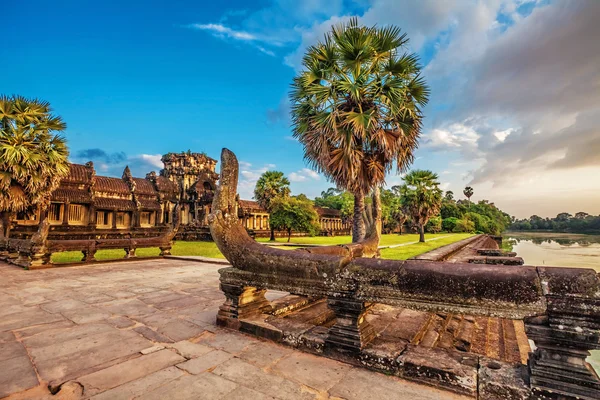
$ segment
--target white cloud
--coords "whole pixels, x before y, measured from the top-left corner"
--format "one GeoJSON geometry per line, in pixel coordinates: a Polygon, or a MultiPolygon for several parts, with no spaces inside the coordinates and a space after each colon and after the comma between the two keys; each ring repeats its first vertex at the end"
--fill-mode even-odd
{"type": "Polygon", "coordinates": [[[300,170],[295,172],[290,173],[288,177],[291,182],[304,182],[310,180],[320,180],[320,176],[316,171],[306,168],[304,168],[300,170]]]}
{"type": "Polygon", "coordinates": [[[273,170],[276,168],[276,164],[266,164],[261,167],[255,168],[251,163],[244,161],[239,162],[240,171],[240,175],[238,185],[238,191],[240,198],[245,199],[249,199],[253,198],[254,194],[254,190],[257,181],[263,173],[269,170],[273,170]]]}
{"type": "Polygon", "coordinates": [[[200,24],[192,24],[187,26],[194,29],[210,31],[218,35],[224,35],[230,38],[245,41],[253,41],[258,39],[255,35],[242,31],[237,31],[218,23],[200,24]]]}
{"type": "Polygon", "coordinates": [[[133,160],[141,160],[152,166],[153,166],[159,169],[162,169],[164,165],[161,159],[162,159],[162,155],[160,154],[153,154],[155,155],[147,154],[141,154],[139,155],[133,156],[128,159],[133,160]]]}

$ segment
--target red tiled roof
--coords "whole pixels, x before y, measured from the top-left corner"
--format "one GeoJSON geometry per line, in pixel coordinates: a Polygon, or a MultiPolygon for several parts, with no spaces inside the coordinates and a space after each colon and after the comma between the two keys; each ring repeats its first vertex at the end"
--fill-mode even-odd
{"type": "Polygon", "coordinates": [[[336,218],[341,218],[341,212],[340,210],[324,207],[315,207],[316,210],[319,215],[319,216],[323,217],[336,218]]]}
{"type": "Polygon", "coordinates": [[[126,194],[130,193],[130,189],[127,183],[123,180],[119,178],[108,177],[102,176],[95,176],[95,185],[94,187],[95,191],[115,193],[126,194]]]}
{"type": "Polygon", "coordinates": [[[266,212],[266,210],[259,205],[256,201],[248,200],[243,200],[239,199],[238,204],[240,208],[254,210],[266,212]]]}
{"type": "Polygon", "coordinates": [[[60,187],[54,191],[51,196],[51,200],[61,202],[82,203],[91,203],[92,200],[89,191],[72,188],[62,188],[60,187]]]}
{"type": "Polygon", "coordinates": [[[91,172],[89,168],[84,165],[78,164],[70,164],[70,169],[69,173],[66,177],[61,180],[65,182],[82,183],[90,183],[90,177],[89,172],[91,172]]]}
{"type": "Polygon", "coordinates": [[[141,194],[155,195],[156,194],[156,190],[153,185],[152,182],[146,179],[142,178],[135,178],[134,176],[133,181],[135,182],[136,186],[136,193],[141,194]]]}
{"type": "Polygon", "coordinates": [[[136,205],[132,200],[97,197],[94,203],[96,209],[112,210],[125,211],[132,211],[136,209],[136,205]]]}
{"type": "Polygon", "coordinates": [[[157,200],[144,199],[140,199],[138,200],[140,204],[142,209],[147,210],[159,210],[161,209],[160,204],[157,200]]]}

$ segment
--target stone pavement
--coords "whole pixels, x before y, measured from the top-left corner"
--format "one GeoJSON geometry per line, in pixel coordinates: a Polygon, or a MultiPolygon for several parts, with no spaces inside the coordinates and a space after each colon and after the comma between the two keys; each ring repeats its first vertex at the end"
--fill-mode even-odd
{"type": "MultiPolygon", "coordinates": [[[[460,399],[464,397],[441,390],[358,368],[216,327],[215,318],[218,307],[225,300],[218,287],[218,265],[182,260],[164,259],[27,271],[0,262],[0,398],[21,399],[171,399],[377,399],[460,399]]],[[[284,293],[268,293],[272,300],[284,293]]]]}

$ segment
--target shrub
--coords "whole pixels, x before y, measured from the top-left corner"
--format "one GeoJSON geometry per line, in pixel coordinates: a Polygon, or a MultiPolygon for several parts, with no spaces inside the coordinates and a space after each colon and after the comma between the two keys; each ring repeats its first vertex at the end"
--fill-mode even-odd
{"type": "Polygon", "coordinates": [[[470,220],[466,219],[456,220],[456,224],[453,230],[453,232],[460,233],[467,233],[475,231],[475,224],[470,220]]]}
{"type": "Polygon", "coordinates": [[[431,233],[437,233],[441,231],[442,227],[442,221],[441,217],[434,217],[430,218],[425,227],[426,232],[431,233]]]}
{"type": "Polygon", "coordinates": [[[442,230],[446,231],[447,232],[452,232],[454,229],[459,219],[454,217],[450,217],[442,220],[442,230]]]}

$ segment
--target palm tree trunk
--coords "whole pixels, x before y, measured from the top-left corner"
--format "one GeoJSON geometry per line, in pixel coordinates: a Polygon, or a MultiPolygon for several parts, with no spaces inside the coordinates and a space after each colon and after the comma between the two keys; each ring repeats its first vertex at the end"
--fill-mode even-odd
{"type": "Polygon", "coordinates": [[[271,227],[270,232],[270,241],[275,241],[274,229],[275,228],[271,227]]]}
{"type": "Polygon", "coordinates": [[[419,224],[419,231],[420,237],[419,242],[425,242],[424,229],[424,224],[419,224]]]}
{"type": "Polygon", "coordinates": [[[366,233],[366,229],[364,220],[363,215],[365,208],[364,196],[362,192],[354,193],[354,212],[353,217],[352,238],[352,242],[356,243],[360,241],[365,237],[366,233]]]}
{"type": "Polygon", "coordinates": [[[4,237],[8,238],[10,234],[11,222],[11,215],[12,213],[8,211],[4,211],[0,212],[0,238],[4,237]]]}

